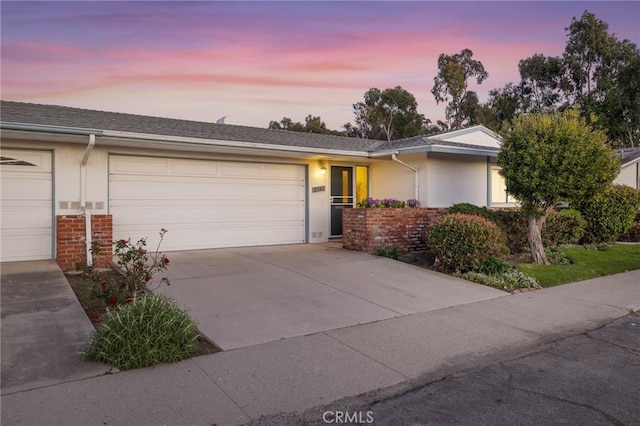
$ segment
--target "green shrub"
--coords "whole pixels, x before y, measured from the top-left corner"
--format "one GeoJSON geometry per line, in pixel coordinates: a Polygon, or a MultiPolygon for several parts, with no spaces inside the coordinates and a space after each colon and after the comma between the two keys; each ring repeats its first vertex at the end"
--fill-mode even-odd
{"type": "Polygon", "coordinates": [[[511,291],[522,288],[528,288],[537,289],[541,287],[536,279],[525,274],[515,268],[512,268],[507,271],[497,275],[491,275],[478,272],[469,272],[457,275],[461,278],[495,288],[507,291],[511,291]]]}
{"type": "Polygon", "coordinates": [[[500,256],[508,252],[504,239],[504,235],[495,224],[480,216],[454,213],[442,216],[434,220],[427,230],[427,239],[430,249],[436,257],[435,266],[446,271],[466,272],[477,269],[482,261],[491,256],[500,256]]]}
{"type": "Polygon", "coordinates": [[[492,210],[490,220],[497,224],[504,233],[506,237],[506,243],[509,249],[513,253],[519,253],[528,251],[527,220],[526,215],[519,209],[506,209],[502,210],[492,210]]]}
{"type": "Polygon", "coordinates": [[[606,243],[587,243],[582,245],[583,250],[598,251],[604,251],[610,246],[606,243]]]}
{"type": "Polygon", "coordinates": [[[509,263],[499,258],[493,256],[489,256],[489,257],[482,261],[477,268],[477,272],[490,275],[498,275],[508,271],[512,267],[509,263]]]}
{"type": "Polygon", "coordinates": [[[136,296],[132,303],[118,306],[108,312],[107,319],[95,329],[91,337],[85,355],[89,359],[110,364],[122,370],[149,366],[165,362],[175,362],[192,356],[199,334],[194,322],[185,311],[180,309],[174,301],[165,296],[157,294],[136,296]]]}
{"type": "Polygon", "coordinates": [[[558,265],[567,265],[572,264],[571,259],[562,251],[556,246],[553,246],[545,248],[545,253],[547,258],[551,264],[558,265]]]}
{"type": "Polygon", "coordinates": [[[559,212],[552,212],[547,218],[542,230],[542,238],[545,246],[553,246],[565,244],[578,244],[585,232],[586,223],[579,211],[572,209],[567,209],[559,212]]]}
{"type": "Polygon", "coordinates": [[[485,207],[481,207],[470,203],[458,203],[453,205],[449,208],[448,212],[452,214],[457,213],[475,215],[481,216],[486,218],[491,219],[491,214],[492,212],[485,207]]]}
{"type": "Polygon", "coordinates": [[[633,242],[640,242],[640,221],[635,221],[626,233],[622,235],[619,239],[620,241],[633,242]]]}
{"type": "Polygon", "coordinates": [[[590,243],[607,242],[611,242],[615,241],[627,231],[630,229],[636,216],[640,210],[640,191],[624,185],[613,185],[603,193],[591,200],[583,203],[578,207],[587,223],[583,242],[590,243]]]}
{"type": "Polygon", "coordinates": [[[528,250],[527,225],[527,220],[525,215],[518,209],[510,209],[492,210],[469,203],[459,203],[452,205],[449,209],[449,213],[457,213],[478,215],[486,218],[497,225],[503,232],[506,238],[506,244],[510,252],[515,253],[523,252],[528,250]]]}
{"type": "Polygon", "coordinates": [[[390,258],[395,260],[399,260],[399,254],[397,248],[396,248],[377,247],[379,248],[376,248],[376,254],[379,256],[390,258]]]}

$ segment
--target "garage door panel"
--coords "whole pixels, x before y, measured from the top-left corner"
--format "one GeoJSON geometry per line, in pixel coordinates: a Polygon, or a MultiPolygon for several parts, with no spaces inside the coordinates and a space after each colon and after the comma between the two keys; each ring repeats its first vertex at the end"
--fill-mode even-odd
{"type": "Polygon", "coordinates": [[[304,186],[298,184],[274,183],[264,182],[256,183],[236,182],[218,179],[206,181],[195,180],[191,182],[187,180],[179,181],[164,179],[157,182],[135,179],[136,191],[131,190],[132,179],[125,179],[119,180],[113,180],[110,189],[110,197],[114,200],[156,200],[157,202],[177,200],[211,200],[228,201],[235,200],[239,201],[250,199],[270,201],[289,200],[300,200],[304,199],[305,190],[304,186]]]}
{"type": "Polygon", "coordinates": [[[125,156],[111,156],[110,161],[110,210],[114,219],[114,237],[138,239],[147,236],[150,247],[157,244],[159,229],[168,229],[162,248],[166,251],[188,249],[295,243],[303,243],[305,239],[305,170],[303,166],[259,163],[248,163],[177,159],[139,158],[131,159],[125,156]]]}
{"type": "Polygon", "coordinates": [[[151,221],[158,224],[167,229],[172,228],[175,224],[186,223],[203,225],[208,224],[216,224],[220,226],[240,226],[249,227],[251,224],[242,221],[255,221],[256,216],[261,216],[259,223],[265,224],[270,223],[284,223],[290,221],[301,221],[305,211],[303,206],[274,206],[269,208],[257,206],[239,208],[223,207],[213,205],[209,208],[204,207],[200,209],[187,208],[183,206],[171,206],[161,210],[151,206],[129,206],[118,209],[122,216],[119,222],[124,225],[138,224],[142,225],[151,221]]]}
{"type": "MultiPolygon", "coordinates": [[[[243,233],[239,234],[228,226],[211,226],[207,228],[182,225],[175,225],[166,233],[160,250],[168,252],[182,250],[216,248],[282,244],[304,243],[298,226],[283,227],[280,223],[276,226],[266,226],[262,224],[253,228],[250,233],[243,233]]],[[[148,248],[154,249],[159,241],[158,232],[163,226],[159,224],[153,224],[122,226],[120,230],[124,236],[122,238],[130,236],[134,242],[140,238],[147,237],[148,248]]]]}
{"type": "Polygon", "coordinates": [[[52,258],[52,157],[51,152],[2,149],[2,163],[0,167],[0,204],[1,208],[0,231],[1,236],[0,255],[0,261],[40,260],[52,258]]]}
{"type": "Polygon", "coordinates": [[[48,233],[51,233],[51,201],[47,202],[42,202],[30,200],[19,201],[3,202],[1,221],[3,231],[11,229],[18,229],[23,230],[36,227],[41,228],[46,228],[48,233]]]}
{"type": "Polygon", "coordinates": [[[2,241],[1,245],[2,257],[2,261],[46,260],[51,258],[51,252],[52,240],[50,227],[28,227],[2,231],[2,241]]]}
{"type": "Polygon", "coordinates": [[[117,156],[119,157],[111,157],[112,159],[109,164],[109,170],[110,174],[132,174],[136,175],[155,174],[167,174],[169,170],[169,160],[161,158],[139,157],[117,156]]]}
{"type": "Polygon", "coordinates": [[[169,174],[175,176],[218,176],[218,163],[211,161],[175,160],[169,164],[169,174]]]}
{"type": "Polygon", "coordinates": [[[250,164],[249,163],[245,164],[227,163],[220,163],[220,177],[247,178],[259,178],[263,176],[262,169],[264,168],[260,165],[250,164]]]}
{"type": "Polygon", "coordinates": [[[305,181],[305,172],[304,168],[290,168],[286,169],[274,167],[266,167],[263,173],[263,177],[267,178],[274,179],[295,180],[303,182],[305,181]]]}

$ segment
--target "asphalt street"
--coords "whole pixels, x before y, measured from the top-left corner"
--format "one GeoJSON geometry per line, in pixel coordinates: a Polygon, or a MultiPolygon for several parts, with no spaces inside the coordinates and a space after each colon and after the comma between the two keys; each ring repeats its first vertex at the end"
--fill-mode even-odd
{"type": "Polygon", "coordinates": [[[640,313],[636,312],[594,331],[561,340],[519,357],[454,374],[435,382],[371,404],[359,406],[348,400],[294,417],[282,416],[262,419],[253,424],[324,425],[328,424],[429,425],[640,425],[640,313]]]}

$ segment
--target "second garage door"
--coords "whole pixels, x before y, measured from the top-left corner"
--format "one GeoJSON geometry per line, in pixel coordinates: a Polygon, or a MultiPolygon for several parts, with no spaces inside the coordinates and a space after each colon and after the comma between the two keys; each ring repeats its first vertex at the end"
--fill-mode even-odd
{"type": "Polygon", "coordinates": [[[113,216],[114,238],[119,239],[148,237],[149,249],[155,249],[160,228],[168,229],[161,251],[208,248],[305,243],[305,182],[306,170],[304,166],[296,165],[199,160],[111,155],[109,163],[109,210],[113,216]]]}

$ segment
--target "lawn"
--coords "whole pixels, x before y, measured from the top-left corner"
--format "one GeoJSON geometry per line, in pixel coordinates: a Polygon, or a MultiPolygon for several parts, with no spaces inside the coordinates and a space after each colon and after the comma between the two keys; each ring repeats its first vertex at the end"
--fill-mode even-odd
{"type": "Polygon", "coordinates": [[[590,250],[579,246],[569,247],[564,247],[560,249],[574,262],[569,265],[547,265],[521,264],[517,267],[526,274],[536,278],[542,287],[546,287],[624,272],[640,268],[640,244],[630,245],[619,244],[607,247],[601,250],[590,250]]]}

